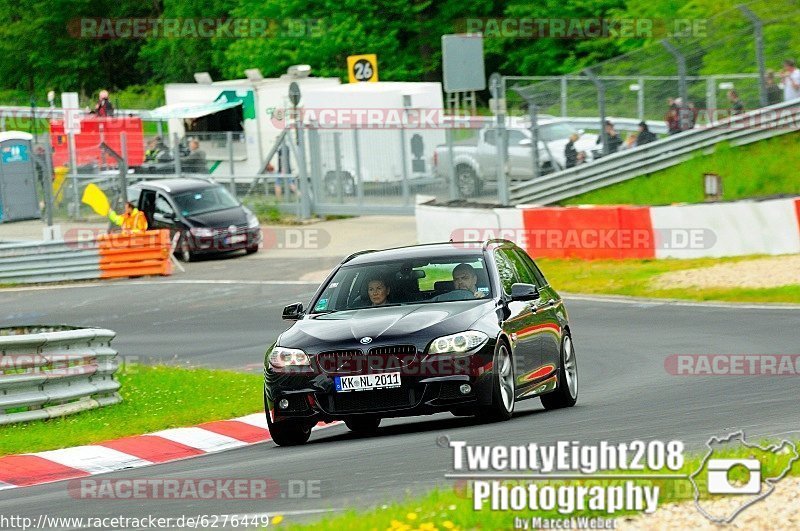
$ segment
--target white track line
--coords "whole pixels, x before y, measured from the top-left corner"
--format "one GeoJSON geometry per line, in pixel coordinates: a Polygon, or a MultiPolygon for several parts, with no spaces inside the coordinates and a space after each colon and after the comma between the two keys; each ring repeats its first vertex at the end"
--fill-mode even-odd
{"type": "Polygon", "coordinates": [[[135,468],[152,464],[151,462],[107,447],[94,446],[81,446],[56,450],[40,452],[34,455],[65,466],[85,471],[91,474],[97,474],[129,468],[135,468]]]}
{"type": "Polygon", "coordinates": [[[188,427],[184,428],[175,428],[148,434],[161,437],[208,453],[217,452],[223,450],[247,446],[248,443],[223,435],[219,434],[197,427],[188,427]]]}

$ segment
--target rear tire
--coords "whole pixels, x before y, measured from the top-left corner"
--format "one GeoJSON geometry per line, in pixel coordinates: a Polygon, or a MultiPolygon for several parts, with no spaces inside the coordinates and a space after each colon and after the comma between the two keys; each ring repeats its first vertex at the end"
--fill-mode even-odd
{"type": "Polygon", "coordinates": [[[358,417],[355,417],[345,420],[346,427],[352,431],[358,433],[374,433],[378,428],[381,421],[381,417],[362,416],[358,417]]]}
{"type": "Polygon", "coordinates": [[[515,382],[513,362],[509,348],[505,342],[499,340],[493,357],[492,374],[492,405],[482,407],[480,415],[483,419],[489,422],[509,420],[513,414],[515,403],[515,382]]]}
{"type": "Polygon", "coordinates": [[[548,410],[570,407],[574,406],[577,401],[578,393],[578,379],[577,362],[572,341],[569,335],[565,335],[562,342],[561,353],[561,365],[559,371],[558,382],[558,386],[556,390],[540,397],[543,407],[548,410]]]}

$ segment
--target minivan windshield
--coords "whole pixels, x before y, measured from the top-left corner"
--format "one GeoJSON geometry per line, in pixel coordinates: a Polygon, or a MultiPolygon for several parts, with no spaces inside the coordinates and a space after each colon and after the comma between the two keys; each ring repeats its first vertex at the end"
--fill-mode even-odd
{"type": "Polygon", "coordinates": [[[207,188],[175,194],[173,197],[178,208],[183,216],[190,216],[237,207],[239,203],[236,199],[232,197],[228,190],[221,186],[212,186],[207,188]]]}
{"type": "Polygon", "coordinates": [[[314,303],[312,313],[324,313],[387,306],[473,300],[491,300],[492,290],[482,255],[471,255],[422,258],[343,266],[330,280],[314,303]]]}

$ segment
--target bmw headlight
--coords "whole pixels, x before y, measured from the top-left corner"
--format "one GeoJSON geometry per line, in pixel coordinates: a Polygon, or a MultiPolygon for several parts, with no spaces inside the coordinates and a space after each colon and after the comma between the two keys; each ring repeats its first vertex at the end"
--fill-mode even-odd
{"type": "Polygon", "coordinates": [[[489,339],[488,335],[478,331],[469,330],[455,334],[440,337],[434,340],[431,344],[428,351],[429,354],[462,353],[472,350],[484,344],[489,339]]]}
{"type": "Polygon", "coordinates": [[[193,236],[198,237],[214,237],[214,231],[209,228],[204,228],[191,228],[190,231],[193,236]]]}
{"type": "Polygon", "coordinates": [[[268,358],[271,366],[276,369],[281,369],[289,367],[293,367],[310,366],[310,361],[308,355],[301,350],[275,346],[273,349],[268,358]]]}

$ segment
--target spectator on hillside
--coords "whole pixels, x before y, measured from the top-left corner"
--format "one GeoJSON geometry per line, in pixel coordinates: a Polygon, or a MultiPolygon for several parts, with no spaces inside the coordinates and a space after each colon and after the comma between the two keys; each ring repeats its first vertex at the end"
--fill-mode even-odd
{"type": "Polygon", "coordinates": [[[744,113],[744,105],[741,100],[736,90],[732,89],[728,91],[727,96],[731,104],[730,112],[732,117],[733,116],[744,113]]]}
{"type": "Polygon", "coordinates": [[[624,150],[631,149],[636,147],[637,133],[629,133],[626,137],[620,149],[624,150]]]}
{"type": "Polygon", "coordinates": [[[800,98],[800,71],[796,67],[795,61],[791,59],[786,59],[783,63],[783,68],[780,75],[782,80],[784,93],[784,101],[788,101],[800,98]]]}
{"type": "MultiPolygon", "coordinates": [[[[618,151],[623,142],[616,130],[611,122],[607,120],[605,123],[606,142],[608,143],[607,150],[607,154],[612,154],[618,151]]],[[[599,135],[596,144],[601,144],[603,140],[603,135],[599,135]]]]}
{"type": "Polygon", "coordinates": [[[98,102],[90,113],[95,114],[99,117],[112,117],[114,114],[114,108],[109,99],[109,94],[107,90],[101,90],[99,94],[99,98],[98,102]]]}
{"type": "Polygon", "coordinates": [[[680,121],[678,111],[678,106],[674,98],[668,98],[668,110],[665,116],[665,121],[667,125],[669,135],[675,134],[681,131],[680,125],[680,121]]]}
{"type": "Polygon", "coordinates": [[[568,168],[574,167],[577,163],[578,152],[577,151],[574,144],[578,139],[579,137],[577,133],[572,133],[569,138],[569,142],[566,144],[564,153],[566,166],[568,168]]]}
{"type": "Polygon", "coordinates": [[[637,147],[654,141],[656,138],[655,134],[650,131],[648,125],[643,120],[638,124],[639,132],[636,139],[636,145],[637,147]]]}
{"type": "Polygon", "coordinates": [[[765,77],[765,81],[768,105],[773,105],[781,102],[782,98],[782,92],[775,79],[775,72],[771,69],[766,71],[765,77]]]}

